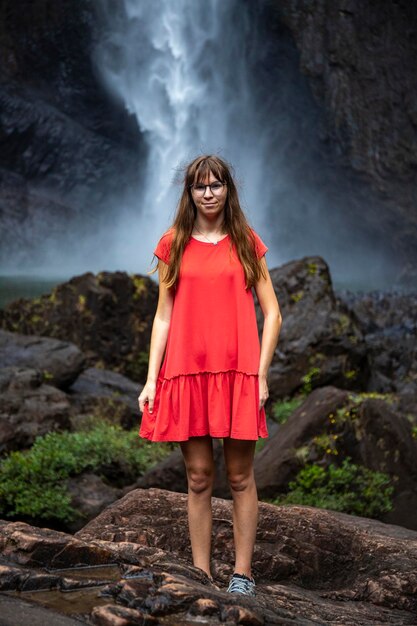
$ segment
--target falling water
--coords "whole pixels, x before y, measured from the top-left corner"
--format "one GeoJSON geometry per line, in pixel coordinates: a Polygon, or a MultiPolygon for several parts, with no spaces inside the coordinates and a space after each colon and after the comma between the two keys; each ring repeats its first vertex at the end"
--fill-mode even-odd
{"type": "Polygon", "coordinates": [[[314,102],[307,81],[300,75],[298,54],[288,32],[282,27],[268,33],[266,1],[232,0],[99,0],[101,37],[94,53],[94,60],[107,87],[135,118],[148,147],[147,161],[138,165],[144,185],[133,201],[118,207],[105,249],[108,269],[115,264],[124,269],[143,272],[148,270],[155,242],[172,221],[180,194],[182,166],[200,153],[219,153],[234,166],[242,205],[250,221],[270,248],[268,259],[270,266],[311,254],[321,254],[328,263],[336,281],[353,284],[359,281],[377,284],[386,271],[384,251],[376,236],[370,238],[364,219],[359,225],[351,206],[369,201],[356,197],[351,184],[345,182],[345,172],[326,159],[320,139],[321,111],[314,102]],[[364,265],[368,268],[367,277],[363,273],[364,265]]]}
{"type": "MultiPolygon", "coordinates": [[[[259,209],[259,189],[262,182],[262,145],[254,148],[257,132],[253,115],[254,105],[248,70],[250,53],[247,44],[250,40],[251,23],[244,2],[212,0],[203,1],[173,0],[125,0],[117,4],[103,1],[102,12],[106,35],[96,52],[96,59],[106,84],[117,96],[122,98],[128,111],[135,116],[150,149],[144,178],[146,185],[136,207],[127,208],[124,217],[119,219],[120,231],[116,240],[122,242],[124,259],[129,265],[134,255],[138,255],[137,244],[138,236],[154,243],[172,219],[180,193],[180,167],[200,153],[219,153],[233,164],[240,184],[241,200],[252,222],[260,227],[262,213],[259,209]]],[[[145,254],[149,257],[148,245],[145,254]]]]}

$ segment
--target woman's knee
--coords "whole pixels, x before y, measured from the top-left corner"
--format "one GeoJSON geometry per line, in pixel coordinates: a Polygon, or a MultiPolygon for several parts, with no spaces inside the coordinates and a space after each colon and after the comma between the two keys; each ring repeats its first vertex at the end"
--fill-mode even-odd
{"type": "Polygon", "coordinates": [[[191,467],[187,468],[187,472],[188,486],[191,491],[196,494],[200,494],[204,492],[211,491],[213,487],[214,476],[214,472],[212,467],[191,467]]]}
{"type": "Polygon", "coordinates": [[[208,436],[191,438],[185,442],[180,443],[186,469],[189,490],[195,493],[201,493],[212,488],[214,477],[214,464],[212,442],[212,438],[208,436]]]}
{"type": "Polygon", "coordinates": [[[253,485],[254,481],[254,477],[253,471],[248,472],[228,472],[228,479],[230,487],[233,492],[242,492],[246,490],[253,485]]]}

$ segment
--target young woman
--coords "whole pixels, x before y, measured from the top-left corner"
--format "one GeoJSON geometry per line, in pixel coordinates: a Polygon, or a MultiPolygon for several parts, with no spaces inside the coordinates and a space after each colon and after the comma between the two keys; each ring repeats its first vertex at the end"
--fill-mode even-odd
{"type": "Polygon", "coordinates": [[[268,248],[248,224],[240,205],[230,166],[218,156],[206,155],[195,159],[186,167],[183,190],[172,226],[160,239],[154,251],[158,261],[159,279],[159,299],[151,336],[148,376],[138,400],[142,418],[139,435],[152,441],[179,441],[184,459],[188,482],[188,521],[194,565],[202,569],[212,581],[210,566],[212,519],[211,499],[214,475],[212,438],[223,438],[224,457],[233,500],[233,527],[235,547],[235,567],[227,591],[255,595],[255,586],[251,566],[258,519],[258,502],[253,466],[256,439],[268,437],[264,405],[268,397],[267,373],[277,344],[281,325],[281,314],[264,256],[268,248]],[[255,291],[264,317],[262,343],[259,342],[252,287],[255,291]]]}

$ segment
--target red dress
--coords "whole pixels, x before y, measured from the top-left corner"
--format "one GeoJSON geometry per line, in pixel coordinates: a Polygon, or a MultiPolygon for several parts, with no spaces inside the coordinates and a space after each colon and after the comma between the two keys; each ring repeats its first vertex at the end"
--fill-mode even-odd
{"type": "MultiPolygon", "coordinates": [[[[210,435],[217,438],[228,437],[253,440],[268,437],[265,409],[259,410],[259,390],[258,375],[260,347],[252,289],[245,289],[244,271],[229,235],[215,244],[203,242],[191,237],[184,250],[173,305],[165,353],[157,380],[153,412],[149,413],[146,402],[138,435],[152,441],[184,441],[193,436],[210,435]]],[[[160,239],[154,251],[157,257],[169,264],[173,231],[168,231],[160,239]]],[[[261,258],[268,249],[254,230],[257,257],[261,258]]]]}

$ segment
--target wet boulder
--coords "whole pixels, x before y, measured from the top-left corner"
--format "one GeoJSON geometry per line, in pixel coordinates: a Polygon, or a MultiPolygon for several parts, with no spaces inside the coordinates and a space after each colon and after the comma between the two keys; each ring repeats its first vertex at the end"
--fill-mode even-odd
{"type": "Polygon", "coordinates": [[[119,372],[136,381],[142,380],[146,376],[151,328],[157,302],[158,285],[148,277],[124,272],[101,272],[97,274],[87,272],[55,287],[51,293],[31,300],[21,298],[7,305],[2,313],[2,325],[5,329],[30,335],[34,334],[62,339],[73,342],[84,352],[88,366],[95,366],[119,372]]]}
{"type": "Polygon", "coordinates": [[[412,293],[371,291],[367,293],[355,293],[344,291],[338,295],[357,319],[366,343],[370,374],[367,386],[367,391],[374,391],[382,393],[395,392],[399,394],[405,409],[417,417],[416,397],[417,399],[417,295],[412,293]]]}
{"type": "Polygon", "coordinates": [[[66,394],[61,390],[44,382],[43,375],[37,370],[15,366],[0,368],[0,391],[1,395],[0,410],[0,451],[4,453],[13,450],[30,447],[37,437],[55,430],[65,430],[71,427],[71,408],[66,394]]]}
{"type": "Polygon", "coordinates": [[[410,421],[396,409],[395,397],[366,393],[356,393],[327,386],[313,391],[304,402],[266,443],[255,459],[255,473],[260,497],[273,497],[287,492],[289,483],[306,463],[314,463],[326,468],[332,463],[338,465],[348,456],[354,463],[388,475],[394,488],[392,511],[382,514],[381,519],[417,530],[417,518],[415,514],[417,507],[417,441],[414,437],[410,421]]]}
{"type": "Polygon", "coordinates": [[[2,367],[15,366],[37,369],[50,384],[62,389],[66,389],[74,382],[85,366],[84,355],[74,344],[47,337],[32,336],[0,330],[0,360],[2,367]]]}
{"type": "Polygon", "coordinates": [[[122,491],[105,481],[102,477],[90,472],[85,472],[79,475],[70,477],[67,481],[67,485],[68,491],[71,497],[71,504],[77,512],[77,517],[75,521],[67,525],[69,530],[73,532],[80,529],[88,521],[95,518],[98,514],[110,504],[122,496],[122,491]]]}
{"type": "Polygon", "coordinates": [[[137,399],[143,387],[119,373],[104,369],[91,367],[84,370],[68,390],[68,398],[73,409],[74,417],[74,426],[86,415],[93,413],[118,421],[124,428],[129,429],[139,425],[140,415],[137,399]]]}
{"type": "MultiPolygon", "coordinates": [[[[369,370],[366,354],[366,347],[362,333],[354,317],[345,305],[337,299],[333,290],[329,269],[322,257],[304,257],[271,270],[270,274],[281,309],[283,320],[279,341],[269,371],[270,395],[272,399],[281,398],[292,394],[303,388],[307,390],[316,387],[331,384],[341,388],[361,390],[365,388],[369,377],[369,370]]],[[[263,318],[259,306],[256,306],[260,332],[263,318]]]]}

